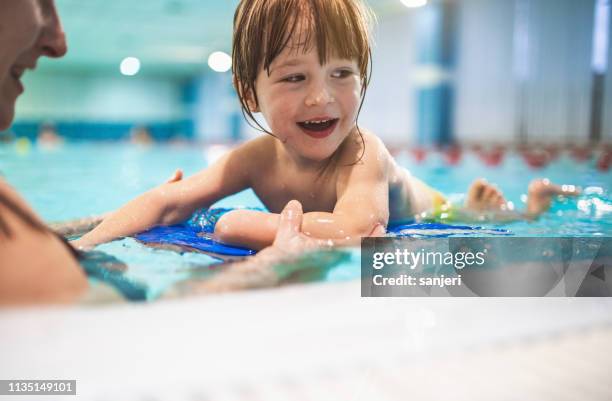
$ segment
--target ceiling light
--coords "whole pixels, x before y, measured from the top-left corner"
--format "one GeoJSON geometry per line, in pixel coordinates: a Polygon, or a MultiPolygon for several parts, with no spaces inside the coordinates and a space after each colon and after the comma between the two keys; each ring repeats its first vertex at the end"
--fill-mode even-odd
{"type": "Polygon", "coordinates": [[[230,56],[224,52],[218,51],[211,54],[208,59],[208,64],[211,69],[217,72],[225,72],[231,69],[232,64],[232,60],[230,56]]]}
{"type": "Polygon", "coordinates": [[[139,72],[141,64],[139,59],[134,57],[128,57],[123,59],[120,65],[120,70],[123,75],[130,76],[134,76],[139,72]]]}
{"type": "Polygon", "coordinates": [[[427,0],[400,0],[402,4],[409,8],[416,8],[424,6],[427,4],[427,0]]]}

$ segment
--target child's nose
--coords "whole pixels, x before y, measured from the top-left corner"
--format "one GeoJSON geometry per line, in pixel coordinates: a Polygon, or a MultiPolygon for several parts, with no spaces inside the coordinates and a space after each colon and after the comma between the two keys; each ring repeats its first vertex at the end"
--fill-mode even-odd
{"type": "Polygon", "coordinates": [[[305,99],[306,106],[325,105],[329,103],[333,103],[335,100],[328,89],[325,85],[321,85],[314,88],[305,99]]]}

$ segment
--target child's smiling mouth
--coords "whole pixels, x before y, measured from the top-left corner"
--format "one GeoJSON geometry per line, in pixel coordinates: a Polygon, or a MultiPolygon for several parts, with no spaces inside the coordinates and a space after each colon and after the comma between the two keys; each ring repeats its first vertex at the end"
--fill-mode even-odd
{"type": "Polygon", "coordinates": [[[339,120],[338,118],[323,118],[319,119],[314,119],[296,123],[306,134],[314,138],[320,139],[329,136],[334,130],[339,120]]]}

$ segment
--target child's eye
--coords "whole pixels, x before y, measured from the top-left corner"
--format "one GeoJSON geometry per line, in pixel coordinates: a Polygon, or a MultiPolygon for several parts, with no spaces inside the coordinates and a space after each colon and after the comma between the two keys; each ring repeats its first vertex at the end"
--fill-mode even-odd
{"type": "Polygon", "coordinates": [[[284,82],[292,83],[296,83],[304,80],[305,79],[303,75],[292,75],[287,77],[282,80],[284,82]]]}
{"type": "Polygon", "coordinates": [[[352,75],[353,75],[353,71],[346,69],[345,70],[341,70],[333,71],[335,72],[331,75],[335,78],[346,78],[352,75]]]}

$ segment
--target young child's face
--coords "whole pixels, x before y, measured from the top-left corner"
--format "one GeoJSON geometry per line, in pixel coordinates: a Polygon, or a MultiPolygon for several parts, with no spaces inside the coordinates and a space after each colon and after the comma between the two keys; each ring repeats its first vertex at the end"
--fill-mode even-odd
{"type": "Polygon", "coordinates": [[[263,68],[259,73],[255,86],[258,99],[258,110],[262,113],[272,132],[284,145],[286,150],[293,156],[311,161],[323,161],[329,158],[356,126],[356,120],[361,99],[361,84],[357,62],[331,57],[321,66],[316,47],[312,47],[307,53],[292,51],[291,42],[270,66],[270,76],[263,68]]]}

